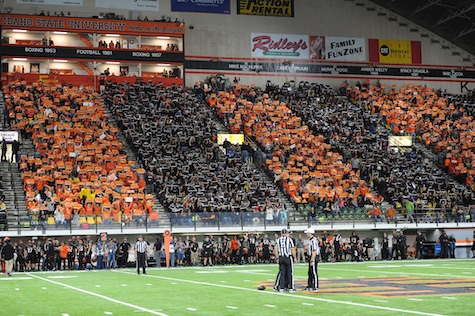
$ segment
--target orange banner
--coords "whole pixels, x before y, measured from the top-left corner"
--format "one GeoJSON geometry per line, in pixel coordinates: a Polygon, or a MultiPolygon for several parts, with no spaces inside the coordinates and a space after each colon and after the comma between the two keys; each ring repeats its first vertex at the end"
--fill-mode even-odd
{"type": "Polygon", "coordinates": [[[170,261],[170,248],[171,234],[170,230],[165,230],[164,233],[164,245],[166,257],[166,267],[169,267],[170,261]]]}
{"type": "Polygon", "coordinates": [[[147,36],[148,35],[154,36],[159,35],[176,36],[185,34],[185,27],[183,23],[167,22],[159,22],[127,20],[114,20],[95,18],[64,17],[52,16],[39,16],[8,14],[0,14],[0,19],[2,28],[9,29],[18,29],[46,31],[63,31],[68,32],[99,33],[97,34],[107,33],[137,35],[147,36]]]}

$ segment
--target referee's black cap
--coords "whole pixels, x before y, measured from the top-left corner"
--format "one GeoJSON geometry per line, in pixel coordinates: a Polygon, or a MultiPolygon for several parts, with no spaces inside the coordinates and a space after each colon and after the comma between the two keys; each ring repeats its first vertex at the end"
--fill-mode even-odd
{"type": "Polygon", "coordinates": [[[284,227],[281,231],[281,234],[288,234],[289,232],[289,230],[285,228],[284,227]]]}

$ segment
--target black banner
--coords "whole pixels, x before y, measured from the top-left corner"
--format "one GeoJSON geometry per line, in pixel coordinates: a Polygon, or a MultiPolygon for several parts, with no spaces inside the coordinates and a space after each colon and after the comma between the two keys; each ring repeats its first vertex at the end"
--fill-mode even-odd
{"type": "Polygon", "coordinates": [[[136,61],[141,62],[145,61],[154,62],[184,62],[184,56],[183,52],[155,51],[131,50],[117,50],[93,48],[79,48],[57,47],[4,45],[2,48],[2,57],[36,57],[64,59],[72,58],[87,59],[113,60],[126,61],[136,61]]]}
{"type": "Polygon", "coordinates": [[[185,60],[185,69],[228,71],[235,71],[265,73],[323,74],[334,75],[386,76],[403,77],[435,78],[458,79],[475,79],[475,70],[465,70],[445,68],[403,67],[370,66],[344,65],[301,63],[292,61],[286,62],[257,62],[235,61],[219,61],[215,62],[211,61],[189,60],[185,60]]]}

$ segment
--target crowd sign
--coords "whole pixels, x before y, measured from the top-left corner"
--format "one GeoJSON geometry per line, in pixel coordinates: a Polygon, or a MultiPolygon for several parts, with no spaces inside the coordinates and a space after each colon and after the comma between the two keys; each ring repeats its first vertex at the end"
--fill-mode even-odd
{"type": "Polygon", "coordinates": [[[294,17],[294,0],[237,0],[237,13],[244,15],[274,16],[279,17],[294,17]]]}
{"type": "Polygon", "coordinates": [[[312,59],[342,61],[367,61],[366,42],[365,38],[342,37],[322,36],[310,36],[310,59],[312,59]]]}
{"type": "Polygon", "coordinates": [[[172,0],[171,6],[172,11],[193,12],[218,13],[225,14],[230,14],[230,0],[185,0],[172,0]]]}
{"type": "Polygon", "coordinates": [[[261,58],[304,59],[309,59],[309,41],[307,35],[272,34],[262,33],[251,33],[251,47],[252,57],[261,58]]]}

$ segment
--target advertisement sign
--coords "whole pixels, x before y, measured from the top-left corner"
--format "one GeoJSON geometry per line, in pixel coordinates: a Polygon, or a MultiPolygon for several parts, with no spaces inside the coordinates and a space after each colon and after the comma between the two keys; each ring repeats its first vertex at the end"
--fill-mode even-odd
{"type": "Polygon", "coordinates": [[[46,31],[61,31],[91,33],[108,34],[112,33],[138,35],[146,36],[157,35],[177,36],[185,33],[185,27],[179,23],[165,22],[140,21],[122,20],[114,20],[94,18],[65,17],[55,16],[39,16],[8,14],[0,14],[0,23],[3,29],[20,29],[24,28],[29,30],[46,31]]]}
{"type": "Polygon", "coordinates": [[[255,33],[251,33],[251,47],[252,57],[261,58],[278,58],[301,59],[309,59],[309,39],[307,35],[279,34],[255,33]]]}
{"type": "Polygon", "coordinates": [[[5,141],[10,143],[14,141],[14,140],[19,141],[19,133],[16,131],[0,131],[0,141],[4,141],[2,140],[5,139],[5,141]]]}
{"type": "Polygon", "coordinates": [[[57,58],[65,59],[69,58],[76,59],[90,59],[113,60],[136,61],[176,62],[180,63],[184,61],[184,56],[183,52],[165,51],[161,52],[157,51],[131,50],[117,50],[93,48],[80,48],[58,47],[19,46],[13,45],[4,45],[2,48],[2,57],[13,56],[34,57],[57,58]]]}
{"type": "Polygon", "coordinates": [[[310,59],[345,61],[366,61],[366,40],[363,38],[337,37],[325,36],[310,36],[310,59]]]}
{"type": "Polygon", "coordinates": [[[159,0],[130,0],[126,1],[108,0],[96,0],[96,7],[100,8],[115,9],[120,9],[140,11],[140,10],[145,11],[159,11],[159,0]]]}
{"type": "Polygon", "coordinates": [[[17,0],[16,2],[19,4],[40,5],[53,5],[72,6],[83,6],[83,0],[17,0]]]}
{"type": "Polygon", "coordinates": [[[372,39],[371,39],[368,40],[369,52],[369,61],[385,63],[402,64],[422,64],[421,42],[417,41],[401,40],[372,39]]]}
{"type": "Polygon", "coordinates": [[[267,1],[259,0],[237,0],[237,13],[244,15],[274,16],[279,17],[294,17],[294,0],[265,0],[267,1]]]}
{"type": "Polygon", "coordinates": [[[172,0],[171,7],[172,11],[193,12],[217,13],[226,14],[230,14],[230,0],[212,0],[214,1],[206,0],[172,0]]]}

